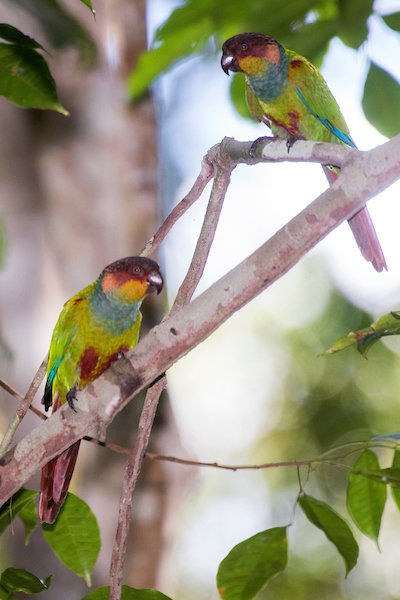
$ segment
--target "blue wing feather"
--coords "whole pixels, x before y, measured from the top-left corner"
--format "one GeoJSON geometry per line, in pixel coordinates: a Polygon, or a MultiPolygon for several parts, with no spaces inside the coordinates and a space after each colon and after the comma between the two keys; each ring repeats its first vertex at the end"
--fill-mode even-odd
{"type": "Polygon", "coordinates": [[[327,129],[341,141],[352,148],[356,148],[356,145],[350,135],[345,133],[333,124],[330,120],[320,116],[315,112],[307,101],[302,92],[297,86],[294,90],[301,101],[310,113],[327,129]]]}

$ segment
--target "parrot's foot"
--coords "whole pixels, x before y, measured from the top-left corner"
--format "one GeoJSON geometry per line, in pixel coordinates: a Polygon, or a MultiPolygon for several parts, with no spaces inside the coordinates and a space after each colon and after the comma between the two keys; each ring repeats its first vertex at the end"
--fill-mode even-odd
{"type": "Polygon", "coordinates": [[[288,138],[286,142],[288,154],[289,154],[290,150],[297,141],[302,140],[303,140],[304,142],[305,138],[301,136],[296,137],[292,136],[288,138]]]}
{"type": "Polygon", "coordinates": [[[249,154],[252,159],[257,158],[261,158],[262,152],[263,149],[266,144],[277,140],[278,138],[276,136],[270,137],[272,136],[262,136],[253,141],[253,142],[250,147],[249,154]]]}
{"type": "Polygon", "coordinates": [[[124,359],[128,356],[127,355],[125,351],[124,350],[120,350],[117,354],[117,360],[124,359]]]}
{"type": "Polygon", "coordinates": [[[66,397],[67,402],[71,409],[75,412],[77,412],[75,408],[74,403],[77,399],[76,393],[77,393],[76,387],[73,387],[67,392],[66,397]]]}

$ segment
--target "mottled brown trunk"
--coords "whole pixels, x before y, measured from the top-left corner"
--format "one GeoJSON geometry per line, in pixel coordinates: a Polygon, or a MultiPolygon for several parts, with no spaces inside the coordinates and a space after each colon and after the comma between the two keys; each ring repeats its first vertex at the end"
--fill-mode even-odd
{"type": "MultiPolygon", "coordinates": [[[[61,102],[71,112],[68,118],[51,112],[21,111],[0,98],[0,200],[7,233],[7,254],[5,268],[0,273],[0,330],[13,355],[13,373],[0,373],[23,392],[48,348],[51,331],[63,302],[75,292],[95,278],[104,266],[120,257],[138,253],[158,224],[156,129],[154,106],[150,96],[134,106],[127,105],[125,78],[146,46],[146,0],[95,0],[96,20],[81,3],[65,3],[89,30],[98,45],[98,60],[96,66],[85,70],[80,64],[75,48],[46,56],[56,81],[61,102]]],[[[94,584],[103,585],[107,583],[123,468],[122,459],[101,448],[86,448],[82,445],[74,487],[90,504],[98,517],[102,533],[103,549],[95,571],[94,584]],[[85,468],[85,458],[88,454],[91,458],[85,468]]],[[[159,562],[161,513],[156,511],[151,518],[138,509],[134,516],[131,547],[132,558],[128,557],[124,582],[136,587],[154,587],[159,562]]],[[[15,12],[11,4],[0,9],[0,21],[10,22],[43,42],[43,36],[24,12],[15,12]]],[[[137,424],[137,407],[132,407],[118,422],[119,432],[114,425],[112,436],[131,444],[137,424]]],[[[33,538],[27,553],[31,562],[29,569],[43,574],[43,558],[49,551],[42,547],[42,541],[33,538]]],[[[160,304],[153,304],[153,309],[147,309],[147,327],[160,317],[160,304]]],[[[147,489],[163,490],[163,484],[148,483],[144,475],[140,495],[147,489]]],[[[65,598],[54,577],[52,595],[65,598]]],[[[38,421],[29,417],[27,427],[34,427],[38,421]]],[[[162,512],[163,501],[152,498],[162,512]]],[[[52,571],[63,577],[52,562],[52,571]]],[[[157,482],[162,477],[157,467],[157,482]]],[[[18,539],[17,553],[23,541],[18,539]]]]}

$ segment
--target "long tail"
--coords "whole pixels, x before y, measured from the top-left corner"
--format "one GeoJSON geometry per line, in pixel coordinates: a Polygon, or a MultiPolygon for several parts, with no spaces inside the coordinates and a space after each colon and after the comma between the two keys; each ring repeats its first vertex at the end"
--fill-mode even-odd
{"type": "Polygon", "coordinates": [[[43,467],[41,475],[41,490],[39,502],[39,517],[42,522],[53,524],[63,504],[68,491],[69,486],[77,458],[80,445],[80,440],[79,440],[59,455],[52,459],[48,464],[43,467]]]}
{"type": "MultiPolygon", "coordinates": [[[[360,250],[364,258],[368,261],[372,263],[376,271],[380,272],[387,267],[385,258],[367,207],[364,207],[350,219],[348,222],[360,250]]],[[[337,179],[338,173],[323,164],[323,168],[330,185],[337,179]]]]}

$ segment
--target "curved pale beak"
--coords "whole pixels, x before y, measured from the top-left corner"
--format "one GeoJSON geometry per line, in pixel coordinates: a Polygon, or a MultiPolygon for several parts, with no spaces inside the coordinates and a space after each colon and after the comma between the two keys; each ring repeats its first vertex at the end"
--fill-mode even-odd
{"type": "Polygon", "coordinates": [[[148,277],[149,290],[149,294],[156,291],[158,295],[162,290],[163,288],[163,279],[161,274],[159,271],[155,270],[150,273],[148,277]]]}
{"type": "Polygon", "coordinates": [[[229,76],[229,71],[233,71],[236,70],[236,62],[235,58],[231,55],[223,53],[221,60],[221,66],[224,72],[229,76]]]}

